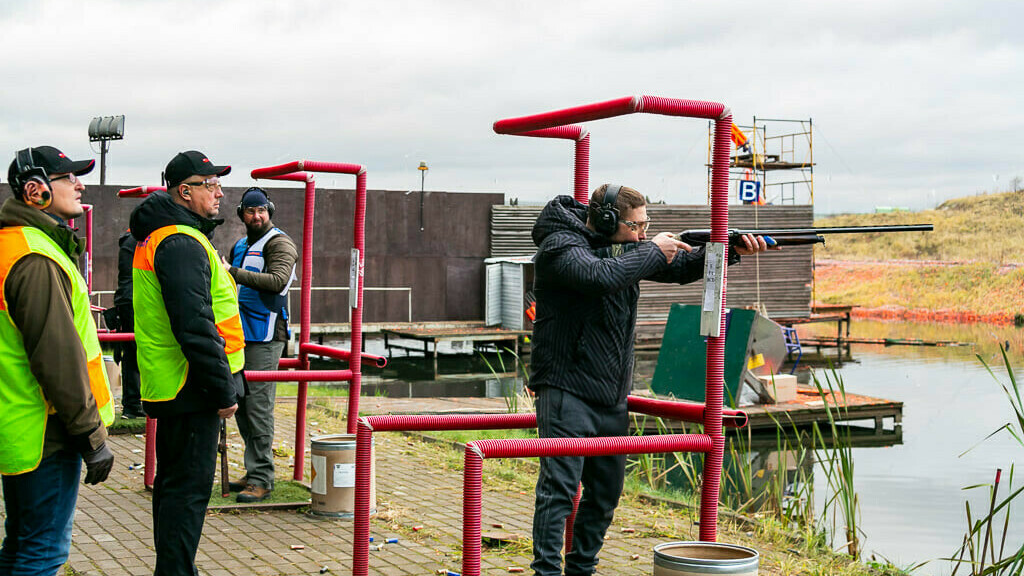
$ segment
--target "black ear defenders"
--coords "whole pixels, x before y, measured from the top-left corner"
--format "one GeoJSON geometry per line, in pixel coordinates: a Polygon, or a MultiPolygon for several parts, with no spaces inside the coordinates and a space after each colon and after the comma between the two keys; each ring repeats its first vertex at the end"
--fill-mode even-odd
{"type": "Polygon", "coordinates": [[[593,209],[593,223],[594,227],[597,232],[606,236],[610,236],[614,235],[618,228],[619,218],[619,212],[616,206],[616,202],[621,186],[616,184],[607,184],[601,204],[593,209]]]}
{"type": "Polygon", "coordinates": [[[16,190],[23,192],[25,185],[30,181],[35,180],[45,185],[46,189],[41,194],[40,200],[33,203],[45,207],[49,205],[51,201],[50,183],[46,169],[35,165],[32,156],[32,148],[27,148],[18,151],[16,154],[15,165],[15,173],[11,183],[16,190]]]}
{"type": "Polygon", "coordinates": [[[258,187],[250,187],[243,193],[242,198],[236,208],[236,214],[239,219],[243,219],[244,209],[242,202],[247,194],[251,191],[256,191],[260,192],[267,197],[267,210],[269,218],[273,218],[276,208],[274,203],[269,197],[269,195],[266,190],[258,187]]]}

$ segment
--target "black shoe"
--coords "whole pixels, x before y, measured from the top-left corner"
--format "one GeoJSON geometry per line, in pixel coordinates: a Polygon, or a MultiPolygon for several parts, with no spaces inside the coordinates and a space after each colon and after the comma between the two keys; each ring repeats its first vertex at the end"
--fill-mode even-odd
{"type": "Polygon", "coordinates": [[[236,501],[240,503],[251,503],[260,502],[270,497],[272,490],[259,486],[249,484],[245,489],[238,494],[236,501]]]}

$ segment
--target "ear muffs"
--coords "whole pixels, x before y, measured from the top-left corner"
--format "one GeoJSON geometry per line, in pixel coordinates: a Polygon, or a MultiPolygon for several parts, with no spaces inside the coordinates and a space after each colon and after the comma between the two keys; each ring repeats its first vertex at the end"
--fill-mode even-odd
{"type": "Polygon", "coordinates": [[[34,201],[35,204],[45,208],[49,206],[52,200],[52,196],[50,191],[51,186],[46,169],[35,165],[32,156],[32,148],[27,148],[18,151],[16,154],[15,165],[15,173],[11,183],[13,188],[23,194],[25,185],[29,182],[34,180],[45,186],[44,190],[39,201],[34,201]]]}
{"type": "Polygon", "coordinates": [[[616,184],[607,184],[604,196],[600,205],[593,209],[593,224],[596,231],[601,234],[607,236],[612,236],[618,230],[619,216],[619,212],[615,205],[621,186],[616,184]]]}
{"type": "MultiPolygon", "coordinates": [[[[269,218],[272,219],[274,215],[276,207],[272,200],[269,198],[269,194],[264,189],[257,187],[251,187],[242,194],[242,200],[249,191],[258,191],[262,193],[266,196],[268,201],[267,208],[269,218]]],[[[241,221],[243,218],[244,210],[241,199],[239,203],[236,207],[236,215],[241,221]]]]}

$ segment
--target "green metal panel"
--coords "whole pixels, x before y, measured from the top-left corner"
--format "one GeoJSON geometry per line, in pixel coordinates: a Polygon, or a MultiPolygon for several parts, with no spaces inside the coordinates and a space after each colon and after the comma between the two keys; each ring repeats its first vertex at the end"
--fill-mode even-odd
{"type": "MultiPolygon", "coordinates": [[[[651,388],[657,394],[699,402],[705,402],[706,348],[705,338],[699,334],[700,316],[700,307],[695,305],[672,304],[666,325],[651,388]]],[[[725,383],[724,388],[725,402],[727,406],[735,407],[752,339],[752,329],[756,314],[755,310],[729,309],[726,324],[725,360],[724,373],[725,383]]]]}

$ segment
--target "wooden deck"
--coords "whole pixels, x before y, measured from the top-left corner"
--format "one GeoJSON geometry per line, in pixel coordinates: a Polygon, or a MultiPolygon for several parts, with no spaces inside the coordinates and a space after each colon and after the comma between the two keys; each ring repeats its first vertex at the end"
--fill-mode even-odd
{"type": "Polygon", "coordinates": [[[426,360],[432,360],[432,366],[435,379],[439,377],[438,362],[438,345],[443,342],[470,342],[474,351],[482,348],[511,349],[515,356],[519,358],[519,343],[522,338],[529,335],[529,331],[504,329],[495,327],[475,326],[431,327],[417,327],[382,329],[385,349],[390,357],[392,349],[398,349],[410,352],[422,352],[426,360]],[[422,345],[411,346],[394,342],[395,339],[416,341],[422,345]]]}

